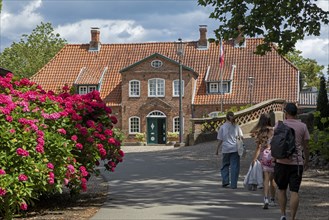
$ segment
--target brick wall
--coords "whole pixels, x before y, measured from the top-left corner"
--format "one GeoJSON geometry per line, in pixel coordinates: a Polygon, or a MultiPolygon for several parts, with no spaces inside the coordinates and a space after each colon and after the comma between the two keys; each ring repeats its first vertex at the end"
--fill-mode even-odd
{"type": "MultiPolygon", "coordinates": [[[[173,80],[179,79],[179,65],[161,57],[152,57],[149,59],[144,61],[122,73],[122,107],[121,111],[122,119],[122,129],[127,135],[129,132],[129,118],[132,116],[136,116],[140,118],[141,126],[141,132],[146,132],[147,121],[146,116],[153,111],[160,111],[166,115],[167,131],[173,131],[173,118],[179,116],[179,97],[173,97],[173,80]],[[153,78],[161,78],[165,80],[165,97],[148,97],[148,80],[153,78]],[[140,97],[129,97],[129,80],[140,80],[140,97]],[[151,66],[151,61],[155,59],[161,60],[163,62],[163,66],[156,69],[151,66]]],[[[188,70],[183,69],[184,91],[183,103],[182,105],[184,117],[184,136],[186,137],[189,131],[189,122],[191,118],[191,107],[192,93],[195,81],[192,73],[188,70]]],[[[132,139],[134,135],[129,135],[128,141],[132,139]]]]}

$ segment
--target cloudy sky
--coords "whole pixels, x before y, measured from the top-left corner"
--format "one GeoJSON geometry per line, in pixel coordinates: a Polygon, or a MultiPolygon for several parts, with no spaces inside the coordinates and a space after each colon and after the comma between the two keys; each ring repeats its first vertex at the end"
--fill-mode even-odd
{"type": "MultiPolygon", "coordinates": [[[[89,0],[3,0],[3,4],[0,23],[0,51],[9,46],[14,42],[18,42],[23,34],[30,34],[35,27],[43,22],[50,22],[58,34],[70,43],[89,43],[90,39],[90,27],[99,27],[101,32],[101,43],[145,42],[160,41],[176,41],[181,37],[184,41],[195,40],[199,40],[199,33],[198,29],[200,24],[208,26],[208,37],[213,37],[213,31],[219,25],[218,21],[208,18],[212,8],[207,8],[197,5],[197,0],[89,0]]],[[[302,51],[302,57],[314,59],[321,65],[328,66],[329,62],[329,29],[328,25],[322,28],[320,37],[308,37],[304,40],[297,43],[296,48],[302,51]]],[[[317,4],[325,10],[329,10],[329,0],[318,0],[317,4]]]]}

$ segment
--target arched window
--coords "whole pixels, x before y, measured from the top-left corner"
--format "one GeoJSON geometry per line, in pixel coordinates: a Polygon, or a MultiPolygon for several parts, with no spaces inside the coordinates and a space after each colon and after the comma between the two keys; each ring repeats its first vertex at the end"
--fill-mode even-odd
{"type": "Polygon", "coordinates": [[[135,134],[140,132],[140,118],[136,116],[133,116],[129,118],[129,134],[135,134]]]}
{"type": "Polygon", "coordinates": [[[146,116],[149,117],[166,117],[166,116],[163,112],[156,110],[151,112],[146,116]]]}

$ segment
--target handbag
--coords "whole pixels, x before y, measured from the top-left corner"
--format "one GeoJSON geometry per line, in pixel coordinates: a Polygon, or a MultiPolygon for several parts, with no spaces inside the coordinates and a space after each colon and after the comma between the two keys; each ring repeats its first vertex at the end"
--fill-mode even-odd
{"type": "Polygon", "coordinates": [[[245,157],[246,155],[246,148],[244,143],[241,137],[242,136],[237,136],[237,145],[238,153],[240,157],[245,157]]]}

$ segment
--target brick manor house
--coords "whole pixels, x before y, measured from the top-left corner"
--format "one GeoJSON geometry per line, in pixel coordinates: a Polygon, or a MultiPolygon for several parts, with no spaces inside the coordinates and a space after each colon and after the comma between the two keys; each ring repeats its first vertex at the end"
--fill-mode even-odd
{"type": "MultiPolygon", "coordinates": [[[[31,80],[39,84],[46,90],[52,90],[56,92],[65,84],[74,87],[79,94],[84,94],[97,89],[105,103],[112,108],[113,114],[117,116],[118,120],[116,127],[121,128],[128,138],[127,142],[132,141],[136,133],[145,132],[148,144],[165,144],[167,132],[179,132],[179,57],[177,53],[177,42],[120,43],[116,44],[110,43],[105,44],[100,42],[100,28],[91,28],[91,40],[89,44],[68,44],[61,49],[55,57],[33,76],[31,80]]],[[[299,91],[299,70],[283,57],[279,55],[275,49],[263,56],[254,54],[257,45],[261,43],[262,39],[243,38],[228,40],[223,43],[224,51],[224,66],[220,69],[220,46],[207,41],[207,25],[199,25],[200,39],[195,41],[183,42],[184,53],[181,57],[182,69],[182,102],[184,139],[189,132],[190,119],[205,117],[217,114],[221,109],[225,110],[233,106],[242,106],[251,103],[257,103],[276,98],[281,98],[291,102],[297,102],[299,91]],[[223,84],[223,90],[220,89],[223,84]],[[243,40],[243,44],[239,43],[243,40]]]]}

